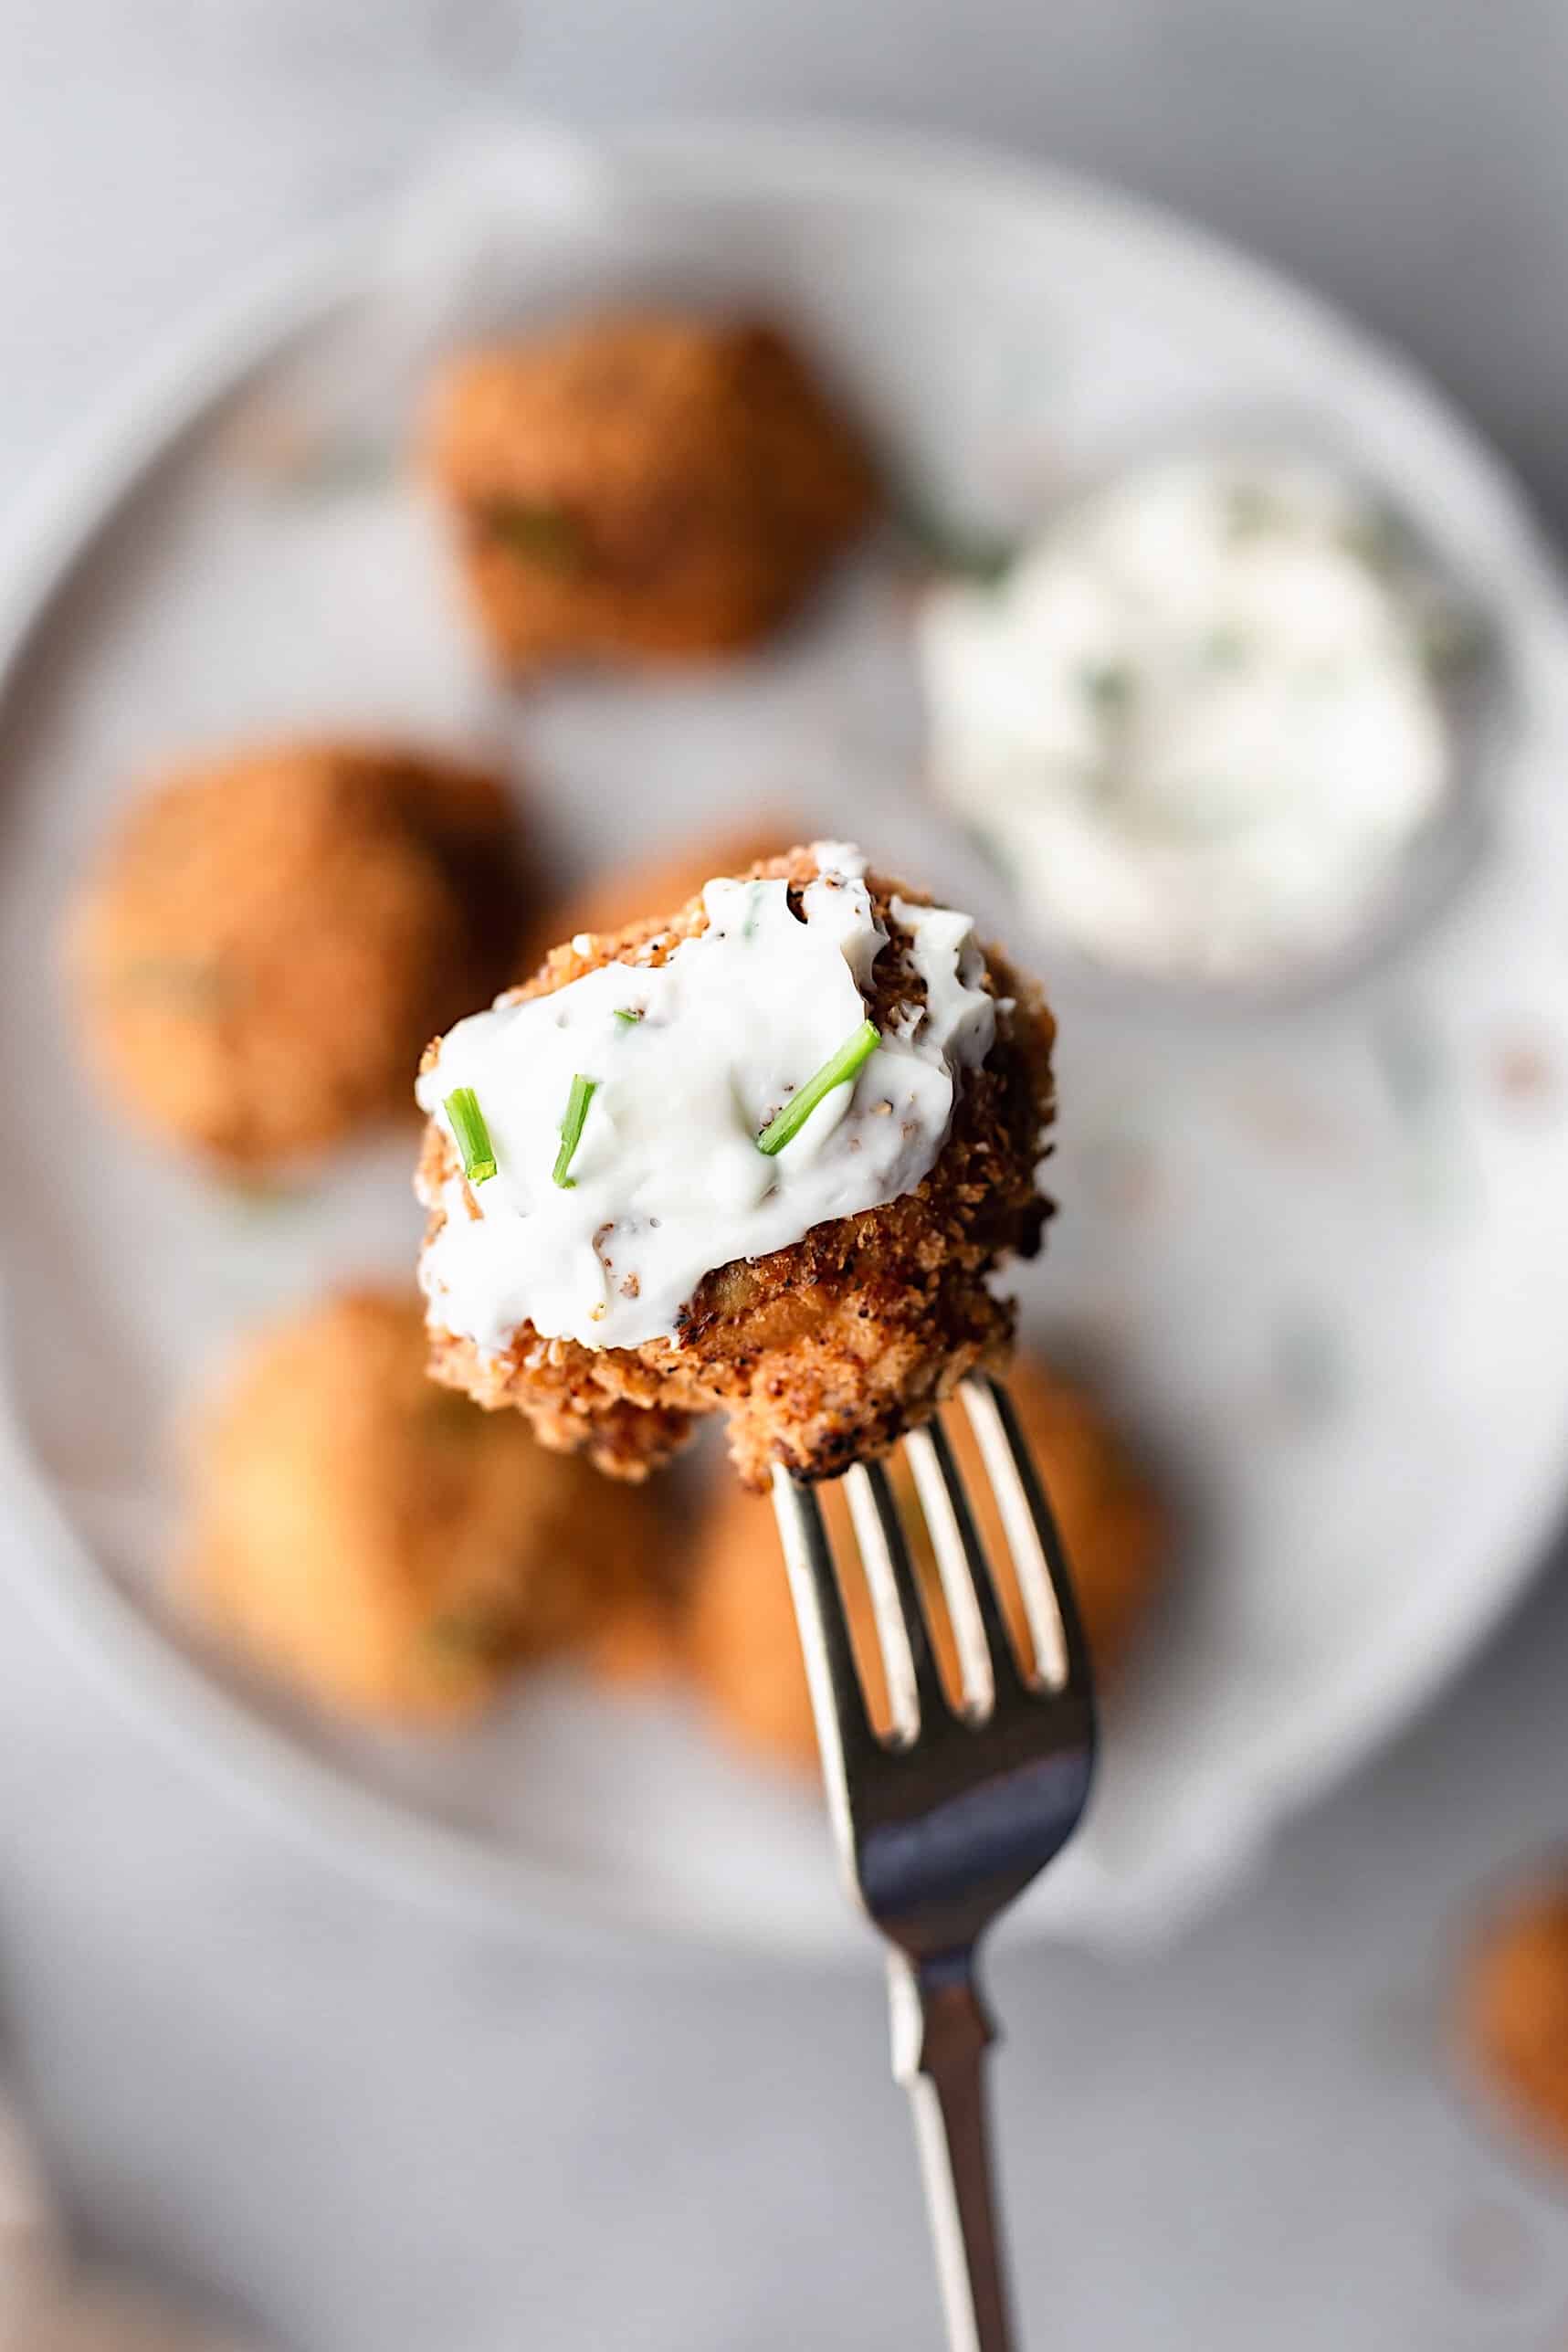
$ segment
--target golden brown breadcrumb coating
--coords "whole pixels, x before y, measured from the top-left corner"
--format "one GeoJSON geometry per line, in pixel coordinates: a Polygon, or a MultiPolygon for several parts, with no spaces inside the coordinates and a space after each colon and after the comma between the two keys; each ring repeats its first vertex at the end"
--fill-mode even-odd
{"type": "Polygon", "coordinates": [[[794,609],[874,510],[874,478],[860,443],[788,343],[769,326],[675,314],[616,313],[591,316],[451,362],[436,385],[424,450],[426,470],[455,515],[470,604],[497,661],[514,674],[577,660],[668,661],[721,654],[758,641],[794,609]]]}
{"type": "Polygon", "coordinates": [[[759,817],[721,830],[711,830],[647,857],[633,859],[600,870],[574,892],[545,908],[527,938],[520,963],[521,977],[529,977],[557,944],[584,934],[605,937],[637,926],[646,907],[680,907],[700,895],[709,879],[748,872],[776,855],[787,854],[800,829],[784,820],[759,817]]]}
{"type": "Polygon", "coordinates": [[[504,788],[491,775],[398,745],[320,740],[280,744],[205,760],[181,769],[135,800],[113,831],[72,909],[67,952],[89,1062],[126,1111],[156,1135],[240,1171],[265,1171],[339,1141],[367,1122],[405,1113],[417,1059],[431,1032],[504,984],[519,919],[511,818],[504,788]]]}
{"type": "MultiPolygon", "coordinates": [[[[1169,1553],[1169,1523],[1164,1506],[1120,1432],[1084,1387],[1021,1355],[1008,1368],[1007,1387],[1047,1486],[1068,1560],[1098,1682],[1113,1684],[1163,1578],[1169,1553]]],[[[814,1769],[817,1746],[791,1599],[771,1505],[727,1481],[711,1491],[684,1615],[686,1659],[718,1726],[740,1746],[814,1769]]],[[[966,1413],[959,1407],[944,1417],[987,1551],[1002,1580],[1007,1619],[1022,1655],[1028,1652],[1017,1582],[1003,1571],[1007,1546],[966,1413]]],[[[932,1598],[937,1651],[951,1684],[956,1680],[953,1644],[911,1474],[900,1454],[889,1465],[922,1586],[932,1598]]],[[[858,1574],[849,1575],[845,1587],[874,1721],[887,1723],[886,1698],[867,1587],[858,1574]]],[[[837,1556],[851,1564],[856,1556],[852,1528],[841,1493],[830,1488],[823,1496],[837,1556]]]]}
{"type": "Polygon", "coordinates": [[[1554,2162],[1568,2167],[1568,1869],[1519,1889],[1486,1925],[1472,1949],[1462,1988],[1460,2025],[1465,2055],[1511,2120],[1554,2162]]]}
{"type": "MultiPolygon", "coordinates": [[[[585,1450],[601,1470],[638,1479],[682,1443],[698,1416],[727,1414],[731,1453],[743,1482],[762,1488],[776,1462],[806,1478],[827,1478],[881,1450],[939,1405],[970,1369],[1004,1361],[1012,1344],[1013,1307],[992,1297],[985,1278],[1003,1257],[1036,1253],[1048,1210],[1036,1179],[1052,1102],[1050,1054],[1055,1028],[1041,998],[994,950],[987,950],[986,985],[997,998],[995,1044],[983,1067],[962,1077],[947,1140],[922,1184],[884,1206],[814,1227],[797,1245],[709,1272],[686,1307],[677,1340],[597,1351],[521,1326],[505,1355],[491,1355],[441,1328],[432,1305],[432,1375],[490,1407],[517,1406],[548,1446],[585,1450]]],[[[610,962],[657,965],[708,925],[700,899],[673,917],[559,947],[514,998],[547,994],[610,962]]],[[[877,960],[868,1010],[880,1028],[921,989],[899,948],[907,939],[891,909],[892,895],[928,903],[921,893],[870,875],[867,882],[890,944],[877,960]]],[[[443,1222],[442,1187],[458,1168],[445,1128],[430,1122],[418,1181],[433,1239],[443,1222]]],[[[758,865],[753,873],[803,889],[818,871],[813,852],[804,849],[758,865]]]]}
{"type": "Polygon", "coordinates": [[[581,1461],[546,1453],[514,1416],[489,1417],[426,1378],[424,1322],[415,1296],[367,1288],[344,1291],[257,1335],[190,1429],[187,1525],[178,1566],[178,1588],[200,1618],[258,1665],[340,1712],[395,1721],[431,1722],[472,1713],[517,1662],[595,1636],[611,1605],[629,1609],[639,1580],[658,1568],[660,1523],[650,1494],[609,1484],[581,1461]]]}

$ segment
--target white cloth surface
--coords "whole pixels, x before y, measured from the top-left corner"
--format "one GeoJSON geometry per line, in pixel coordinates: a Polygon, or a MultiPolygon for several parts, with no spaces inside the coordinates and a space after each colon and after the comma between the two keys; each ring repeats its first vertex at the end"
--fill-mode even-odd
{"type": "MultiPolygon", "coordinates": [[[[887,2080],[878,1969],[826,1980],[626,1955],[577,1961],[366,1893],[179,1766],[8,1605],[0,1634],[0,2003],[22,2098],[83,2244],[230,2305],[293,2352],[813,2352],[935,2345],[938,2331],[904,2116],[887,2080]]],[[[1039,14],[1023,3],[687,0],[657,11],[626,0],[413,0],[395,8],[337,0],[0,0],[0,498],[150,337],[297,229],[391,182],[466,113],[506,103],[596,113],[644,105],[857,106],[999,132],[1169,195],[1313,274],[1432,358],[1567,511],[1560,415],[1568,323],[1553,299],[1568,165],[1558,123],[1568,17],[1548,0],[1492,13],[1401,0],[1380,11],[1137,0],[1039,14]]],[[[1568,1589],[1547,1590],[1458,1695],[1279,1848],[1263,1881],[1167,1956],[1121,1969],[1060,1954],[1000,1959],[994,1988],[1010,2038],[996,2067],[1004,2159],[1028,2342],[1342,2352],[1545,2352],[1568,2315],[1568,2232],[1561,2202],[1472,2124],[1439,2058],[1446,1970],[1477,1889],[1568,1819],[1568,1748],[1562,1733],[1568,1589]]]]}

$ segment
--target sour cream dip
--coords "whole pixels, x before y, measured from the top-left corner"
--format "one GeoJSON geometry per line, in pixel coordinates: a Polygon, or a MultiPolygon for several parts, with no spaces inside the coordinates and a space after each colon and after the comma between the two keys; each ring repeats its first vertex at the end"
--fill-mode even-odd
{"type": "Polygon", "coordinates": [[[1232,454],[1169,460],[1131,473],[1071,510],[1038,537],[998,586],[943,586],[928,598],[919,626],[934,787],[991,848],[1049,929],[1100,961],[1152,974],[1258,979],[1342,948],[1388,898],[1411,844],[1441,807],[1452,785],[1450,733],[1426,644],[1431,605],[1391,552],[1386,517],[1364,493],[1323,465],[1232,454]]]}
{"type": "Polygon", "coordinates": [[[865,859],[848,844],[822,842],[813,848],[819,870],[792,911],[784,881],[712,879],[703,892],[708,929],[677,944],[663,964],[606,964],[550,994],[498,1005],[455,1026],[417,1082],[417,1101],[462,1148],[451,1098],[468,1088],[481,1115],[496,1172],[472,1184],[455,1173],[437,1195],[446,1218],[426,1248],[420,1270],[433,1323],[491,1353],[504,1351],[521,1324],[597,1349],[678,1337],[682,1311],[709,1271],[798,1243],[814,1226],[884,1204],[921,1184],[946,1141],[962,1072],[984,1061],[994,1038],[995,1007],[968,916],[892,900],[909,976],[924,989],[876,1033],[867,1031],[872,965],[889,940],[865,881],[865,859]],[[826,1086],[784,1142],[790,1104],[847,1056],[849,1075],[826,1086]]]}

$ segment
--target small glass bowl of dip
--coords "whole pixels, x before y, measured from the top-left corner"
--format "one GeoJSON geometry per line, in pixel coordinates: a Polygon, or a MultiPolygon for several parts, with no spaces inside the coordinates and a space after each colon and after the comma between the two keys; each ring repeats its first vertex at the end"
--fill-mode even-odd
{"type": "Polygon", "coordinates": [[[1436,555],[1384,497],[1317,451],[1240,440],[1136,461],[1061,504],[994,583],[947,582],[931,590],[916,621],[932,790],[1000,872],[1070,978],[1172,1000],[1278,1004],[1310,995],[1383,955],[1447,899],[1476,854],[1480,814],[1477,784],[1500,705],[1494,649],[1436,555]]]}

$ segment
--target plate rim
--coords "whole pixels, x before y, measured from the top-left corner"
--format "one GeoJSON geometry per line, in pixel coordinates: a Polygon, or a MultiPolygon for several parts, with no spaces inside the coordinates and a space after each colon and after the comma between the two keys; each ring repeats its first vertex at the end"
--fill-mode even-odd
{"type": "MultiPolygon", "coordinates": [[[[395,1897],[509,1927],[536,1944],[689,1965],[692,1958],[840,1967],[862,1947],[847,1906],[842,1937],[690,1915],[678,1893],[623,1894],[426,1816],[302,1746],[220,1686],[127,1596],[68,1520],[21,1425],[7,1360],[0,1384],[0,1486],[11,1508],[13,1541],[0,1547],[0,1579],[90,1679],[175,1760],[233,1793],[247,1812],[329,1865],[395,1897]]],[[[308,231],[161,337],[36,467],[29,485],[0,518],[0,708],[71,574],[146,478],[197,424],[286,343],[328,319],[359,294],[396,201],[395,195],[308,231]]],[[[1521,588],[1568,628],[1557,564],[1508,462],[1417,363],[1289,273],[1163,205],[1000,146],[841,118],[710,115],[618,126],[603,139],[606,153],[712,172],[735,163],[949,209],[960,194],[984,207],[1014,203],[1024,215],[1065,206],[1099,216],[1237,273],[1389,374],[1460,442],[1511,542],[1521,588]]],[[[1415,1719],[1496,1630],[1544,1565],[1568,1504],[1563,1475],[1544,1463],[1535,1488],[1517,1499],[1512,1540],[1462,1615],[1405,1635],[1400,1670],[1348,1677],[1333,1711],[1230,1793],[1193,1899],[1166,1925],[1173,1935],[1263,1853],[1279,1831],[1415,1719]]],[[[1069,1919],[1033,1935],[1097,1946],[1159,1940],[1159,1930],[1121,1931],[1069,1919]]]]}

